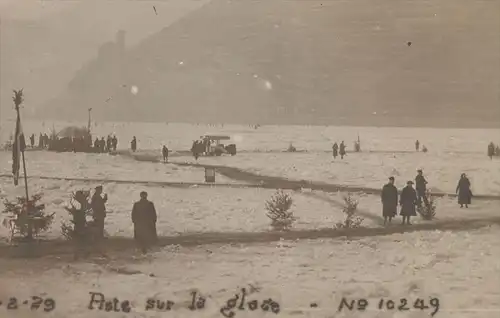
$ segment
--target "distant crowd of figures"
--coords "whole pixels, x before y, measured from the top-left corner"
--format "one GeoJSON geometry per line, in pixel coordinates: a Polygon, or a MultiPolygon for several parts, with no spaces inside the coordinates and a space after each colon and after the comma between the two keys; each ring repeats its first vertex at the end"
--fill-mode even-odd
{"type": "MultiPolygon", "coordinates": [[[[343,140],[340,144],[340,145],[335,142],[332,147],[332,154],[334,158],[335,160],[340,154],[340,158],[343,159],[346,154],[346,147],[344,142],[343,140]]],[[[358,140],[354,142],[354,151],[357,152],[361,152],[361,142],[358,136],[358,140]]],[[[417,152],[420,151],[420,141],[416,139],[415,145],[415,149],[417,152]]],[[[295,152],[296,150],[291,143],[287,151],[290,152],[295,152]]],[[[422,152],[427,152],[428,150],[424,145],[422,148],[422,152]]]]}
{"type": "MultiPolygon", "coordinates": [[[[55,134],[49,137],[46,133],[44,134],[40,133],[38,139],[38,145],[36,142],[36,138],[35,134],[31,134],[29,138],[29,145],[31,148],[46,149],[57,151],[89,152],[102,153],[117,151],[118,139],[115,135],[108,135],[106,139],[97,137],[92,143],[92,137],[90,134],[76,137],[60,137],[55,134]]],[[[191,149],[192,154],[197,160],[200,155],[210,153],[210,147],[213,144],[208,144],[208,140],[198,140],[193,142],[191,149]]],[[[332,154],[335,160],[339,155],[341,159],[344,159],[346,152],[346,147],[343,140],[339,145],[336,141],[332,147],[332,154]]],[[[487,154],[492,160],[494,156],[500,156],[500,145],[489,142],[487,149],[487,154]]],[[[415,151],[427,152],[428,150],[424,144],[420,151],[420,140],[415,140],[415,151]]],[[[137,149],[137,140],[135,135],[130,143],[130,148],[134,153],[137,149]]],[[[361,143],[358,136],[358,140],[354,142],[354,152],[361,152],[361,143]]],[[[225,149],[228,153],[232,154],[236,153],[235,145],[228,145],[230,149],[225,149]]],[[[4,147],[9,150],[13,143],[13,137],[11,134],[11,139],[4,147]]],[[[291,143],[286,151],[291,152],[296,152],[297,150],[291,143]]],[[[256,129],[260,125],[250,125],[256,129]]],[[[166,151],[162,148],[162,154],[166,151]]]]}
{"type": "MultiPolygon", "coordinates": [[[[118,138],[115,136],[108,135],[106,139],[103,137],[97,137],[93,143],[91,134],[73,137],[60,137],[54,134],[50,137],[46,134],[39,134],[37,149],[47,149],[53,151],[57,151],[64,152],[68,151],[77,152],[89,152],[102,153],[116,151],[118,143],[118,138]]],[[[29,138],[29,146],[34,149],[36,146],[35,134],[32,134],[29,138]]]]}

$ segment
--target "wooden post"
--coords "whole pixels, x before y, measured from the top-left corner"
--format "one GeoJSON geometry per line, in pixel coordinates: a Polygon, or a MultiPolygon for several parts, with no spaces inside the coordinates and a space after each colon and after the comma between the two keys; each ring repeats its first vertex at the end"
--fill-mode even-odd
{"type": "Polygon", "coordinates": [[[88,108],[88,132],[90,136],[91,128],[91,114],[92,108],[88,108]]]}

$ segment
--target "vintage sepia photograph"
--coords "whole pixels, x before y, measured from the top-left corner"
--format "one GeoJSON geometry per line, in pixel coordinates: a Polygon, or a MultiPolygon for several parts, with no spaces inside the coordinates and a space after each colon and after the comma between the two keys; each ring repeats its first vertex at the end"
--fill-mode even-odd
{"type": "Polygon", "coordinates": [[[257,318],[264,317],[323,318],[500,318],[500,0],[0,0],[0,318],[163,318],[257,318]]]}

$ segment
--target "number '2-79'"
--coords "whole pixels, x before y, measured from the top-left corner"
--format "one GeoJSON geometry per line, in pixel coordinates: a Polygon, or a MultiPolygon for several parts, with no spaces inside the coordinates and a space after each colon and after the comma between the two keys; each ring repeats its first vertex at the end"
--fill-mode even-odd
{"type": "Polygon", "coordinates": [[[440,306],[439,299],[435,298],[431,298],[429,302],[429,306],[425,304],[425,300],[418,298],[415,300],[413,304],[409,304],[407,298],[401,298],[397,307],[394,301],[390,299],[386,300],[382,298],[378,304],[378,309],[383,310],[391,310],[406,311],[410,310],[410,305],[414,309],[418,309],[423,310],[428,309],[431,307],[435,310],[431,313],[431,317],[435,315],[439,310],[440,306]]]}
{"type": "MultiPolygon", "coordinates": [[[[53,299],[49,298],[44,299],[40,297],[36,296],[32,296],[31,299],[32,301],[30,307],[31,310],[38,310],[41,306],[43,303],[43,310],[46,312],[50,312],[54,310],[56,306],[55,302],[53,299]]],[[[17,298],[15,297],[11,297],[7,305],[7,309],[10,310],[15,310],[19,309],[19,303],[17,298]]]]}

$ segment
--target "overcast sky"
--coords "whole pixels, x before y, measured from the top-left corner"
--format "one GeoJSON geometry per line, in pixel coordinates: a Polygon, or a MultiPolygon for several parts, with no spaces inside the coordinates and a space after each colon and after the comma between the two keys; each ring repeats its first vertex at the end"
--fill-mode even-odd
{"type": "Polygon", "coordinates": [[[96,0],[75,1],[71,0],[0,0],[1,27],[0,32],[0,63],[0,81],[1,98],[0,117],[12,117],[11,113],[5,114],[5,110],[11,109],[11,94],[12,89],[24,87],[26,92],[25,112],[29,114],[31,109],[37,107],[61,92],[77,70],[81,68],[82,64],[96,56],[98,48],[105,42],[114,40],[116,32],[121,29],[127,32],[126,38],[127,46],[132,46],[173,23],[209,1],[207,0],[170,0],[166,1],[96,0]],[[50,83],[43,80],[50,76],[50,83]],[[153,5],[158,13],[154,13],[153,5]]]}

